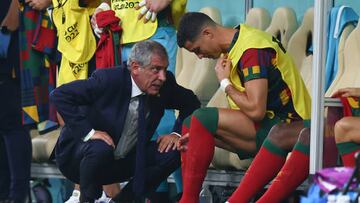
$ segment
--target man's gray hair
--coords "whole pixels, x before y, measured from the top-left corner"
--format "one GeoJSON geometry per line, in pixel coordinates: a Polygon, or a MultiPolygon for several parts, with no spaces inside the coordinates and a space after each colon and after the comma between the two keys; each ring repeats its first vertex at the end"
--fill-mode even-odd
{"type": "Polygon", "coordinates": [[[159,43],[155,41],[151,40],[144,40],[146,41],[142,41],[138,42],[133,46],[129,55],[128,62],[127,60],[128,69],[130,69],[130,64],[135,61],[142,67],[149,65],[151,62],[151,58],[153,55],[157,55],[168,60],[168,56],[166,51],[164,47],[159,43]]]}

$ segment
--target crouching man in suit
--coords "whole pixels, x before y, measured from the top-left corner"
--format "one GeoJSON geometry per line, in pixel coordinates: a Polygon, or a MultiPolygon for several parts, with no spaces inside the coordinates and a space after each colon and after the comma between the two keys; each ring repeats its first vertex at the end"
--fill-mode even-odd
{"type": "Polygon", "coordinates": [[[178,138],[175,132],[180,132],[182,121],[201,105],[193,92],[178,85],[173,75],[166,71],[168,64],[168,57],[165,48],[155,41],[148,40],[137,43],[131,51],[126,68],[115,68],[96,70],[89,79],[76,81],[60,86],[51,93],[51,100],[56,106],[59,113],[64,118],[65,123],[55,149],[56,162],[63,175],[72,181],[81,184],[81,202],[92,202],[101,196],[102,185],[119,182],[129,181],[118,197],[113,199],[117,202],[128,202],[150,193],[156,189],[159,183],[167,177],[180,166],[180,157],[175,145],[178,138]],[[174,133],[163,136],[156,142],[151,142],[150,140],[166,108],[179,110],[179,115],[174,126],[174,133]]]}

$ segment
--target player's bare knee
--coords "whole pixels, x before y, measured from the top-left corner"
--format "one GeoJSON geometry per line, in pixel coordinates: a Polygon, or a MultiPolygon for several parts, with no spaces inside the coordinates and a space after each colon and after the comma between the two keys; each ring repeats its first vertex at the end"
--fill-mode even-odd
{"type": "Polygon", "coordinates": [[[309,145],[310,143],[310,128],[305,128],[301,130],[299,136],[298,141],[304,145],[309,145]]]}
{"type": "Polygon", "coordinates": [[[300,132],[302,128],[300,125],[298,126],[291,125],[287,123],[280,123],[273,126],[268,135],[268,138],[272,143],[285,150],[291,150],[292,148],[298,140],[300,132]]]}
{"type": "Polygon", "coordinates": [[[334,129],[335,135],[335,139],[336,143],[344,142],[349,141],[349,139],[347,135],[351,127],[348,122],[349,117],[344,117],[335,123],[334,129]]]}
{"type": "Polygon", "coordinates": [[[277,145],[279,146],[283,145],[283,141],[286,139],[286,134],[284,130],[284,124],[277,124],[272,127],[268,134],[268,138],[272,143],[277,145]]]}

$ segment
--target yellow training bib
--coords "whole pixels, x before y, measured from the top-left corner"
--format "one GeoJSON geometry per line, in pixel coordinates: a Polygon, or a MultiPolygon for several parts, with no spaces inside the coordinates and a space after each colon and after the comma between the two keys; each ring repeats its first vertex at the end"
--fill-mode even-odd
{"type": "Polygon", "coordinates": [[[171,11],[172,17],[175,27],[179,27],[178,26],[180,19],[185,12],[186,12],[186,8],[187,0],[173,0],[171,3],[171,11]]]}
{"type": "Polygon", "coordinates": [[[121,18],[121,26],[123,30],[121,38],[121,43],[124,44],[141,41],[149,38],[155,33],[158,23],[156,19],[155,22],[149,21],[147,23],[143,23],[144,17],[139,20],[137,19],[141,9],[137,10],[134,8],[139,4],[140,0],[111,0],[111,7],[115,12],[117,17],[121,18]]]}
{"type": "Polygon", "coordinates": [[[71,62],[64,57],[62,57],[61,61],[60,70],[58,75],[57,84],[56,86],[58,87],[62,85],[76,80],[83,79],[87,79],[88,77],[88,63],[75,63],[71,62]]]}
{"type": "MultiPolygon", "coordinates": [[[[245,51],[251,48],[261,49],[266,48],[273,48],[276,52],[276,58],[275,60],[276,68],[278,68],[281,73],[282,78],[289,88],[291,92],[295,110],[304,120],[310,119],[311,115],[311,100],[301,76],[296,67],[292,59],[289,54],[284,52],[282,48],[274,38],[269,34],[265,32],[255,29],[243,24],[240,25],[239,37],[230,51],[228,56],[231,61],[233,66],[230,73],[230,80],[236,89],[240,91],[245,91],[245,89],[242,85],[241,80],[237,71],[237,66],[239,61],[241,57],[245,51]]],[[[228,96],[228,100],[231,108],[238,109],[238,108],[234,101],[228,96]]]]}
{"type": "Polygon", "coordinates": [[[90,17],[89,19],[90,12],[94,9],[83,8],[78,5],[78,0],[52,0],[54,5],[53,16],[53,21],[57,28],[58,32],[58,49],[66,59],[75,63],[85,63],[89,61],[95,53],[96,47],[96,42],[90,23],[90,17]]]}

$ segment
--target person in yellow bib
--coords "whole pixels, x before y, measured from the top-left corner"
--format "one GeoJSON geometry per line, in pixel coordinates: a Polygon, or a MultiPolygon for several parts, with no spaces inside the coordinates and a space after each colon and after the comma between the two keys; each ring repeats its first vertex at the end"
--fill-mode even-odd
{"type": "Polygon", "coordinates": [[[52,4],[54,8],[52,14],[52,18],[58,32],[58,51],[62,54],[58,80],[57,81],[57,86],[61,86],[61,85],[75,80],[88,78],[88,73],[89,63],[95,52],[96,48],[96,42],[90,23],[90,15],[93,13],[94,9],[82,6],[79,0],[69,1],[52,0],[52,4]]]}
{"type": "Polygon", "coordinates": [[[127,0],[117,1],[103,0],[103,3],[101,4],[95,9],[94,14],[91,19],[91,23],[94,30],[97,35],[101,34],[102,30],[98,28],[96,21],[96,14],[102,11],[111,10],[115,11],[115,15],[120,18],[120,23],[122,30],[120,42],[122,46],[121,55],[122,61],[126,62],[131,49],[134,43],[144,40],[149,39],[156,41],[163,45],[166,49],[169,56],[170,62],[168,70],[174,73],[177,48],[176,41],[176,27],[180,18],[185,11],[187,0],[127,0]]]}
{"type": "Polygon", "coordinates": [[[285,198],[300,184],[307,178],[309,163],[309,125],[311,100],[301,77],[291,57],[276,38],[264,32],[242,24],[235,28],[227,28],[215,23],[212,19],[203,13],[190,12],[181,17],[177,35],[177,44],[201,58],[218,58],[215,70],[222,89],[226,94],[231,109],[217,108],[202,108],[195,111],[183,124],[182,138],[178,141],[178,149],[182,151],[182,159],[184,191],[180,203],[198,203],[200,189],[210,163],[213,157],[215,146],[237,153],[240,158],[248,158],[256,156],[237,189],[228,200],[229,203],[248,203],[268,183],[273,180],[269,190],[256,202],[279,202],[285,198]],[[286,160],[289,151],[292,155],[286,160]]]}

